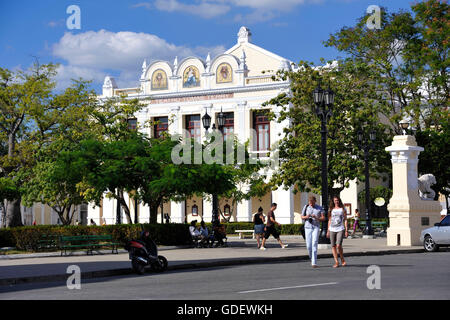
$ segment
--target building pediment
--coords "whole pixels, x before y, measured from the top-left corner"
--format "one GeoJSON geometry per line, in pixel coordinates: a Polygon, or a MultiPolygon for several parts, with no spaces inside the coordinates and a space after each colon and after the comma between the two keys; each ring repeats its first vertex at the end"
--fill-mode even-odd
{"type": "MultiPolygon", "coordinates": [[[[141,84],[140,88],[121,89],[104,87],[103,96],[106,97],[120,93],[124,94],[146,96],[182,92],[209,90],[257,85],[259,86],[272,83],[271,76],[281,69],[290,69],[292,62],[284,58],[251,43],[251,31],[246,27],[241,27],[238,33],[236,45],[211,60],[209,53],[205,60],[195,57],[188,57],[179,62],[177,57],[171,62],[159,60],[154,61],[147,65],[147,61],[143,62],[140,80],[141,84]]],[[[107,81],[115,81],[109,77],[107,81]]]]}

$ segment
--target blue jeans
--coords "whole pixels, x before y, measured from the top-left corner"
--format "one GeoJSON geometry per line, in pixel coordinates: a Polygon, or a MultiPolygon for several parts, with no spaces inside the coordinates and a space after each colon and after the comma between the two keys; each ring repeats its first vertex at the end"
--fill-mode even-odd
{"type": "Polygon", "coordinates": [[[317,263],[317,256],[318,242],[320,227],[316,226],[311,227],[313,228],[305,228],[305,232],[306,244],[309,255],[312,265],[316,265],[317,263]]]}

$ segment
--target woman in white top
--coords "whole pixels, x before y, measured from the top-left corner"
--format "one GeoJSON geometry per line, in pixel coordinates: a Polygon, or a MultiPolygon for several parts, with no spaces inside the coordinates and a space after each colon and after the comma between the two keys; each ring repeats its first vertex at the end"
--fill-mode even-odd
{"type": "Polygon", "coordinates": [[[328,226],[327,237],[329,237],[331,242],[333,256],[335,261],[334,268],[339,267],[338,257],[337,252],[338,250],[341,260],[341,265],[346,266],[343,254],[342,242],[344,237],[348,237],[347,214],[344,205],[339,197],[335,196],[330,204],[329,208],[328,219],[328,226]]]}

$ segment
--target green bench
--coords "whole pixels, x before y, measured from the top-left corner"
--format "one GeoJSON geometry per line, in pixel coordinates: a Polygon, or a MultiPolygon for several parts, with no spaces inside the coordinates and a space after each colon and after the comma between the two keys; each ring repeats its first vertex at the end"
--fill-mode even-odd
{"type": "Polygon", "coordinates": [[[37,251],[46,250],[55,250],[59,248],[59,236],[57,235],[41,235],[38,241],[37,246],[37,251]]]}
{"type": "MultiPolygon", "coordinates": [[[[373,229],[379,229],[385,231],[386,231],[387,224],[386,222],[372,221],[371,224],[373,229]]],[[[366,221],[360,221],[360,224],[363,229],[364,229],[366,225],[366,221]]]]}
{"type": "Polygon", "coordinates": [[[103,247],[112,247],[112,253],[118,254],[118,247],[119,243],[114,240],[111,235],[80,235],[78,236],[61,236],[59,241],[59,245],[61,250],[61,257],[63,254],[67,255],[67,250],[76,249],[87,249],[87,254],[92,253],[93,250],[97,250],[103,247]]]}

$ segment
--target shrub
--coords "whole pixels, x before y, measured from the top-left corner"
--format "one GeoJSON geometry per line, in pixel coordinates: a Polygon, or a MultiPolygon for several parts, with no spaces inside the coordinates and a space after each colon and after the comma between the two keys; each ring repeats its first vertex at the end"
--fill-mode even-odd
{"type": "Polygon", "coordinates": [[[139,237],[142,230],[145,229],[149,231],[151,236],[158,245],[182,245],[191,243],[192,242],[187,224],[146,224],[126,225],[120,225],[92,226],[64,226],[48,225],[28,226],[12,228],[0,229],[0,247],[15,247],[20,250],[29,250],[36,251],[38,248],[38,241],[43,236],[58,235],[56,236],[85,235],[112,235],[113,239],[125,244],[128,240],[139,237]]]}

